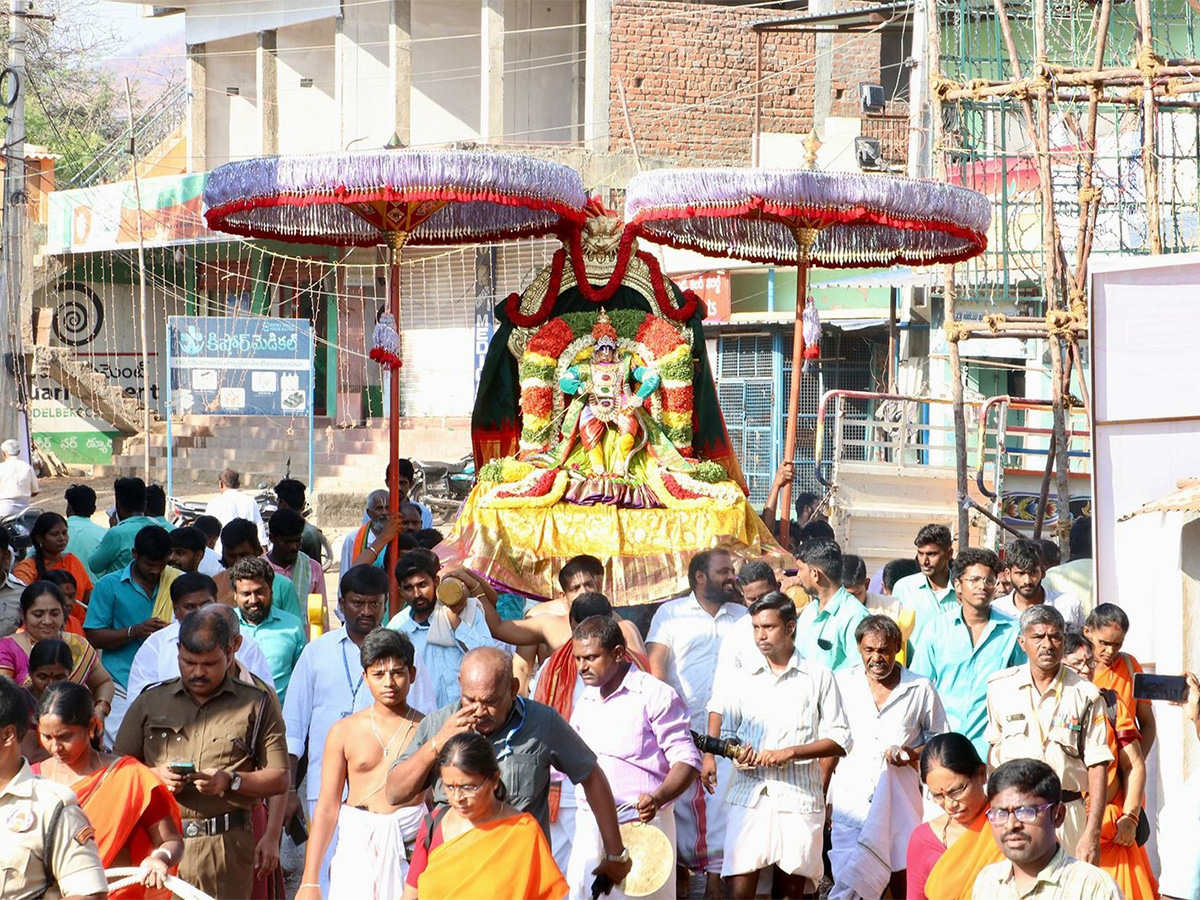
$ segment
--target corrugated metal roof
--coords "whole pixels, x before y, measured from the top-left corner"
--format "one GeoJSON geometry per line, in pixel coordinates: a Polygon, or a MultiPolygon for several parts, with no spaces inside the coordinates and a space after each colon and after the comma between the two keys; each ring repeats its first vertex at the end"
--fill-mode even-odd
{"type": "Polygon", "coordinates": [[[1200,478],[1189,478],[1178,481],[1176,491],[1161,498],[1147,503],[1138,509],[1119,518],[1118,521],[1125,521],[1139,515],[1155,512],[1200,512],[1200,478]]]}

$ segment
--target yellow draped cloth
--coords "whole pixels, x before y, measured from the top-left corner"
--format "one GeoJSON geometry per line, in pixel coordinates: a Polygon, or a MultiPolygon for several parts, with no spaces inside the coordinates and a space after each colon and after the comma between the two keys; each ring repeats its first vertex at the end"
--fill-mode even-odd
{"type": "Polygon", "coordinates": [[[495,900],[560,900],[568,894],[568,887],[554,860],[548,843],[536,820],[526,812],[518,816],[489,822],[435,847],[429,853],[427,866],[418,879],[418,893],[421,900],[463,900],[467,898],[491,898],[495,900]]]}
{"type": "Polygon", "coordinates": [[[969,827],[968,831],[957,839],[945,852],[931,870],[925,884],[925,896],[934,900],[970,900],[976,876],[986,866],[1004,859],[985,814],[986,807],[969,827]]]}

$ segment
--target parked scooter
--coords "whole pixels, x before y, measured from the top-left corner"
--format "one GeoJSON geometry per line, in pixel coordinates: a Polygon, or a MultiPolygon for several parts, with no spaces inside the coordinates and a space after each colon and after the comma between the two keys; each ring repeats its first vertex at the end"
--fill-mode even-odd
{"type": "Polygon", "coordinates": [[[474,457],[468,454],[455,463],[413,460],[415,475],[414,484],[410,494],[411,499],[422,503],[429,507],[437,522],[445,522],[454,519],[462,503],[469,494],[475,483],[474,457]]]}
{"type": "Polygon", "coordinates": [[[32,545],[31,532],[36,519],[45,512],[43,508],[31,506],[19,512],[0,518],[0,528],[6,535],[11,549],[14,562],[24,559],[32,545]]]}

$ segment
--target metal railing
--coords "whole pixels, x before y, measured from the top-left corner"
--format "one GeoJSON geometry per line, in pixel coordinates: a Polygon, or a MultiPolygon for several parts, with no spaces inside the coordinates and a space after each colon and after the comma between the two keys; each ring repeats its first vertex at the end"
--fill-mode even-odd
{"type": "Polygon", "coordinates": [[[134,145],[139,154],[136,160],[130,154],[130,135],[127,131],[96,153],[92,160],[71,179],[70,187],[81,188],[117,181],[127,176],[135,165],[156,149],[185,121],[189,96],[186,84],[179,84],[168,88],[146,107],[135,121],[133,131],[134,145]]]}

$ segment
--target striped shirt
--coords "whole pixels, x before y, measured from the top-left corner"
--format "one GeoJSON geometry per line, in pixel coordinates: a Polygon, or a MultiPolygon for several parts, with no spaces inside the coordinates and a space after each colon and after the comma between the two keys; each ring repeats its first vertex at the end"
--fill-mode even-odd
{"type": "Polygon", "coordinates": [[[1125,900],[1112,877],[1101,869],[1067,855],[1060,846],[1045,868],[1038,874],[1036,882],[1031,890],[1023,894],[1018,889],[1013,878],[1012,863],[1007,860],[984,867],[976,877],[971,895],[973,900],[1073,900],[1125,900]]]}
{"type": "MultiPolygon", "coordinates": [[[[833,673],[821,664],[803,659],[796,648],[783,672],[775,675],[763,655],[739,671],[719,673],[708,711],[722,715],[722,738],[734,737],[758,750],[776,750],[830,738],[847,751],[851,746],[850,729],[833,673]]],[[[745,770],[735,768],[727,797],[729,803],[752,808],[763,794],[789,798],[798,812],[823,813],[825,802],[819,760],[793,761],[781,767],[761,767],[745,770]]]]}

